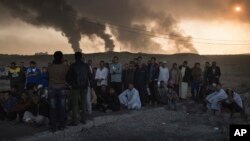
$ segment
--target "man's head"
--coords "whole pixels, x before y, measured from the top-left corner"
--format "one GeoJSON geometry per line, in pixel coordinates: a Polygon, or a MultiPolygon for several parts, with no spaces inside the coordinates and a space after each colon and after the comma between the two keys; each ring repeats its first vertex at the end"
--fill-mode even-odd
{"type": "Polygon", "coordinates": [[[15,62],[11,62],[11,66],[12,68],[16,67],[16,63],[15,62]]]}
{"type": "Polygon", "coordinates": [[[82,60],[82,53],[80,52],[75,52],[75,60],[82,60]]]}
{"type": "Polygon", "coordinates": [[[131,90],[135,87],[134,86],[133,83],[129,83],[128,85],[128,89],[131,90]]]}
{"type": "Polygon", "coordinates": [[[167,61],[163,61],[162,64],[163,67],[166,67],[167,65],[167,61]]]}
{"type": "Polygon", "coordinates": [[[56,64],[62,64],[63,62],[63,53],[60,51],[56,51],[53,56],[54,56],[54,60],[53,63],[56,64]]]}
{"type": "Polygon", "coordinates": [[[198,63],[195,63],[195,68],[200,68],[200,63],[196,62],[198,63]]]}
{"type": "Polygon", "coordinates": [[[134,69],[134,64],[135,63],[131,62],[129,64],[129,69],[134,69]]]}
{"type": "Polygon", "coordinates": [[[232,97],[234,92],[233,91],[232,89],[227,89],[226,92],[229,97],[232,97]]]}
{"type": "Polygon", "coordinates": [[[36,62],[34,61],[30,61],[30,67],[36,67],[36,62]]]}
{"type": "Polygon", "coordinates": [[[88,65],[91,66],[92,66],[92,60],[90,58],[88,61],[88,65]]]}
{"type": "Polygon", "coordinates": [[[100,64],[100,68],[102,68],[106,65],[105,64],[103,60],[101,62],[100,60],[99,66],[100,64]]]}
{"type": "Polygon", "coordinates": [[[209,67],[210,65],[210,63],[209,62],[205,62],[205,67],[209,67]]]}
{"type": "Polygon", "coordinates": [[[176,69],[177,69],[177,63],[173,63],[173,68],[176,69]]]}
{"type": "Polygon", "coordinates": [[[214,60],[212,63],[212,67],[216,67],[216,62],[214,60]]]}
{"type": "Polygon", "coordinates": [[[68,65],[69,65],[69,63],[67,59],[66,58],[63,62],[63,64],[68,65]]]}
{"type": "Polygon", "coordinates": [[[128,70],[129,68],[129,64],[127,62],[125,65],[125,70],[128,70]]]}
{"type": "Polygon", "coordinates": [[[19,64],[20,67],[24,67],[24,62],[20,62],[20,66],[19,64]]]}
{"type": "Polygon", "coordinates": [[[116,63],[118,63],[119,59],[117,56],[114,56],[113,58],[113,62],[116,63]]]}
{"type": "Polygon", "coordinates": [[[154,57],[151,58],[151,63],[154,63],[152,64],[156,63],[156,58],[154,57]]]}
{"type": "Polygon", "coordinates": [[[115,90],[112,86],[109,90],[109,94],[111,95],[115,95],[115,90]]]}
{"type": "Polygon", "coordinates": [[[106,92],[106,86],[104,85],[101,86],[101,91],[104,92],[106,92]]]}
{"type": "Polygon", "coordinates": [[[42,67],[42,72],[47,72],[48,71],[47,67],[42,67]]]}
{"type": "Polygon", "coordinates": [[[216,91],[220,91],[222,89],[222,85],[220,83],[216,85],[216,91]]]}
{"type": "Polygon", "coordinates": [[[186,61],[185,62],[184,60],[183,65],[185,68],[188,64],[188,62],[186,61]]]}
{"type": "Polygon", "coordinates": [[[137,59],[140,63],[142,60],[142,56],[138,56],[137,59]]]}

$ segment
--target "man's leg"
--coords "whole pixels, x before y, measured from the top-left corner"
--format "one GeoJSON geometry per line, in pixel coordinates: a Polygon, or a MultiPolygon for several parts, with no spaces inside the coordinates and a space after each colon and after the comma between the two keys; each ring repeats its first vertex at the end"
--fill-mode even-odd
{"type": "Polygon", "coordinates": [[[89,116],[92,112],[92,106],[91,97],[91,93],[92,91],[90,87],[88,87],[87,98],[87,105],[86,103],[87,107],[87,109],[89,116]]]}
{"type": "Polygon", "coordinates": [[[85,89],[80,91],[81,101],[81,109],[82,107],[81,116],[81,123],[85,124],[86,123],[85,119],[86,121],[86,110],[87,96],[88,88],[85,89]]]}
{"type": "Polygon", "coordinates": [[[56,91],[54,89],[50,89],[52,90],[49,90],[49,96],[50,110],[50,120],[52,132],[56,131],[56,113],[57,115],[56,108],[56,103],[57,105],[56,100],[56,91]]]}
{"type": "Polygon", "coordinates": [[[72,92],[71,100],[72,108],[72,123],[75,124],[77,123],[77,116],[79,112],[79,101],[78,101],[80,94],[80,90],[77,90],[73,89],[72,92]]]}
{"type": "Polygon", "coordinates": [[[60,117],[60,128],[63,129],[65,128],[65,121],[67,116],[66,115],[66,94],[65,90],[59,90],[58,96],[59,100],[58,102],[59,102],[60,117]]]}

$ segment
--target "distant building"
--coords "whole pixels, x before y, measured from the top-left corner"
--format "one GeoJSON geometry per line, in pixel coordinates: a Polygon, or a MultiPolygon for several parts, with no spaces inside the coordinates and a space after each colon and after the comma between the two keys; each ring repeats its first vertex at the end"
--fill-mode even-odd
{"type": "Polygon", "coordinates": [[[48,52],[37,52],[39,53],[35,53],[35,56],[48,55],[48,52]]]}

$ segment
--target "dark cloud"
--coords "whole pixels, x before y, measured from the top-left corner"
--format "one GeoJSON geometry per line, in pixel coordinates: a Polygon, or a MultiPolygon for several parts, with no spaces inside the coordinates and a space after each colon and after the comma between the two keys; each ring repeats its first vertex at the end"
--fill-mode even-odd
{"type": "Polygon", "coordinates": [[[178,23],[176,19],[165,11],[161,10],[155,10],[150,6],[152,2],[148,2],[141,0],[86,0],[73,0],[69,2],[80,12],[81,16],[103,21],[108,24],[113,24],[119,27],[119,28],[112,29],[112,25],[110,30],[113,30],[117,39],[122,43],[123,43],[125,48],[130,49],[130,51],[136,51],[150,52],[154,51],[163,53],[163,51],[159,44],[155,43],[151,39],[147,34],[153,35],[159,32],[165,34],[172,34],[166,37],[174,42],[175,47],[178,48],[179,52],[182,52],[182,48],[193,53],[198,53],[196,49],[193,46],[191,37],[185,37],[182,32],[178,28],[178,23]],[[155,25],[150,29],[148,34],[144,32],[152,21],[155,25]],[[137,33],[137,29],[142,32],[137,33]],[[175,37],[178,36],[178,39],[175,37]],[[175,34],[176,36],[172,35],[175,34]]]}
{"type": "Polygon", "coordinates": [[[10,20],[8,14],[5,14],[7,7],[13,16],[29,23],[37,26],[52,27],[57,30],[62,31],[63,35],[67,37],[72,46],[75,51],[80,51],[79,42],[81,38],[81,34],[89,36],[94,34],[103,39],[105,42],[106,51],[112,51],[114,48],[114,43],[110,34],[106,33],[106,25],[109,25],[112,33],[120,43],[122,43],[125,48],[135,52],[153,52],[163,52],[161,46],[152,40],[152,35],[162,34],[173,43],[178,52],[183,52],[183,49],[193,53],[197,53],[197,50],[193,46],[192,41],[192,37],[185,36],[178,27],[178,20],[183,19],[214,20],[224,19],[231,20],[240,20],[245,22],[249,22],[250,16],[250,0],[34,0],[0,0],[5,8],[0,6],[0,15],[1,19],[10,20]],[[243,9],[242,13],[236,15],[232,8],[236,5],[241,5],[243,9]],[[111,25],[117,25],[115,27],[111,25]]]}
{"type": "Polygon", "coordinates": [[[35,0],[37,1],[31,0],[0,0],[0,1],[5,7],[9,9],[12,15],[13,16],[33,25],[39,26],[52,27],[57,30],[62,31],[63,35],[67,37],[70,44],[71,44],[74,51],[81,51],[79,44],[81,38],[81,34],[87,35],[94,34],[104,39],[105,43],[107,50],[112,50],[114,46],[112,41],[109,35],[105,33],[105,25],[100,25],[96,23],[88,24],[84,24],[85,18],[84,18],[79,21],[77,13],[74,8],[70,5],[64,0],[35,0]],[[79,25],[79,23],[83,24],[84,25],[79,25]]]}

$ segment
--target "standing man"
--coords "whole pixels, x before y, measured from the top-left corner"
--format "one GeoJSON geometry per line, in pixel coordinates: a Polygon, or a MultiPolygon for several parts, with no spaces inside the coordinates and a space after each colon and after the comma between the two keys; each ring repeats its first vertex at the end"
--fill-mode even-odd
{"type": "Polygon", "coordinates": [[[180,95],[180,98],[185,99],[187,98],[188,92],[188,84],[190,83],[191,77],[191,71],[189,67],[188,66],[188,62],[186,61],[184,61],[182,66],[179,67],[181,74],[181,79],[179,91],[180,95]]]}
{"type": "Polygon", "coordinates": [[[63,53],[60,51],[58,51],[54,53],[54,59],[52,64],[48,66],[49,82],[49,94],[50,114],[50,119],[52,132],[56,132],[57,120],[58,118],[60,122],[60,126],[59,129],[63,130],[65,128],[66,110],[66,94],[65,90],[67,87],[66,80],[66,76],[68,69],[68,65],[63,64],[63,53]],[[59,114],[59,118],[57,117],[59,114]]]}
{"type": "Polygon", "coordinates": [[[151,94],[150,95],[150,104],[155,104],[156,106],[157,102],[157,85],[159,73],[159,68],[157,62],[156,64],[156,59],[157,58],[153,57],[152,56],[150,64],[148,66],[148,72],[149,82],[148,86],[151,94]]]}
{"type": "Polygon", "coordinates": [[[113,61],[111,65],[110,66],[111,82],[111,86],[114,87],[117,93],[121,93],[122,89],[122,66],[119,62],[119,59],[116,55],[113,59],[113,61]]]}
{"type": "Polygon", "coordinates": [[[139,62],[137,67],[136,68],[134,76],[134,81],[135,87],[139,92],[140,97],[142,104],[143,107],[146,104],[147,100],[147,88],[148,76],[147,68],[140,62],[139,62]]]}
{"type": "Polygon", "coordinates": [[[173,63],[173,65],[170,71],[170,80],[173,84],[174,86],[174,90],[177,94],[179,97],[179,89],[180,77],[180,75],[181,77],[180,72],[178,68],[177,63],[173,63]]]}
{"type": "Polygon", "coordinates": [[[17,90],[17,91],[19,94],[22,90],[22,71],[20,67],[17,67],[15,62],[12,62],[10,67],[9,70],[8,75],[10,79],[10,86],[12,90],[13,88],[17,90]]]}
{"type": "Polygon", "coordinates": [[[191,88],[192,98],[193,100],[197,100],[200,89],[200,87],[202,79],[202,71],[200,67],[200,63],[195,63],[194,68],[192,70],[192,77],[191,88]]]}
{"type": "Polygon", "coordinates": [[[101,88],[101,87],[105,86],[103,87],[107,87],[108,85],[108,69],[105,67],[103,66],[105,65],[104,61],[100,61],[99,67],[96,72],[95,77],[95,79],[97,83],[96,86],[97,84],[97,94],[100,94],[101,88]]]}
{"type": "Polygon", "coordinates": [[[214,83],[219,84],[220,83],[220,79],[219,81],[221,74],[220,67],[217,66],[215,60],[213,63],[212,61],[212,65],[208,70],[208,77],[209,85],[212,85],[214,83]]]}
{"type": "Polygon", "coordinates": [[[159,68],[159,72],[158,83],[159,85],[161,81],[163,81],[165,86],[169,85],[168,84],[169,76],[169,71],[166,65],[167,65],[167,62],[165,61],[164,60],[162,64],[159,68]]]}
{"type": "Polygon", "coordinates": [[[41,73],[40,69],[36,67],[36,63],[35,61],[31,61],[30,63],[30,67],[27,68],[26,73],[26,89],[30,89],[37,85],[38,85],[40,77],[40,73],[41,73]]]}
{"type": "Polygon", "coordinates": [[[77,125],[77,121],[78,122],[77,116],[80,110],[79,107],[79,103],[80,101],[81,108],[80,121],[82,124],[86,124],[85,117],[86,109],[87,103],[86,105],[87,100],[87,96],[88,88],[92,81],[91,80],[91,71],[90,73],[89,65],[83,62],[82,59],[82,53],[80,52],[76,52],[75,55],[75,63],[71,64],[67,75],[67,80],[68,84],[72,87],[72,98],[71,96],[72,102],[72,121],[71,125],[73,126],[77,125]]]}
{"type": "Polygon", "coordinates": [[[123,84],[123,90],[126,90],[128,88],[128,84],[131,83],[135,84],[134,83],[134,80],[135,66],[132,62],[130,62],[128,68],[129,69],[124,70],[122,76],[123,74],[122,78],[123,76],[123,82],[122,80],[123,84]]]}

